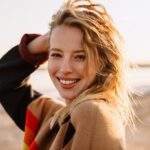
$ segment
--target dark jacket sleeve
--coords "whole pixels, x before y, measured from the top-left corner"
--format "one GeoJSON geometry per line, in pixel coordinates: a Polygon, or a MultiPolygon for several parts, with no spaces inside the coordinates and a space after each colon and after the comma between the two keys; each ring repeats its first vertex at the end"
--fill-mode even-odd
{"type": "Polygon", "coordinates": [[[31,85],[28,82],[29,77],[31,73],[37,69],[40,64],[40,62],[41,64],[45,58],[46,61],[47,57],[47,54],[44,54],[42,58],[43,59],[41,62],[41,58],[37,59],[38,58],[38,56],[31,56],[33,55],[28,53],[30,52],[25,52],[26,49],[25,44],[26,44],[34,38],[37,36],[32,37],[28,35],[24,35],[20,44],[14,47],[3,56],[0,60],[0,101],[2,105],[6,111],[19,127],[23,130],[24,130],[25,119],[26,109],[29,103],[37,98],[42,95],[40,93],[32,89],[31,85]],[[27,57],[32,58],[30,61],[27,57]],[[34,57],[36,58],[36,60],[35,61],[34,57]],[[30,64],[29,61],[31,62],[30,64]]]}

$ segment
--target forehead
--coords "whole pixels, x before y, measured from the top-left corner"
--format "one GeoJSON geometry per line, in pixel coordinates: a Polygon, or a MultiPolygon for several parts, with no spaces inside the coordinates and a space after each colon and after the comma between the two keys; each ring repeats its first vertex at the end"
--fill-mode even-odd
{"type": "Polygon", "coordinates": [[[52,30],[50,40],[50,48],[66,49],[70,49],[83,50],[83,43],[82,45],[83,38],[83,34],[81,30],[79,28],[71,26],[64,25],[60,25],[56,27],[52,30]]]}

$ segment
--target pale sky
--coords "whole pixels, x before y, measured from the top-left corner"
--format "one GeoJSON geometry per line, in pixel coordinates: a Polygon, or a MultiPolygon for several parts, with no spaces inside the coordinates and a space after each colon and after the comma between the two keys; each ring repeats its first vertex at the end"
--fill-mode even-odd
{"type": "MultiPolygon", "coordinates": [[[[25,33],[38,33],[42,34],[48,31],[48,24],[50,20],[52,15],[61,5],[65,0],[25,0],[1,0],[0,3],[0,57],[10,48],[19,43],[21,36],[25,33]]],[[[128,50],[128,55],[130,60],[138,62],[150,62],[150,37],[149,39],[150,31],[150,0],[94,0],[101,3],[106,6],[106,8],[111,15],[115,23],[119,30],[122,34],[126,42],[128,50]]]]}

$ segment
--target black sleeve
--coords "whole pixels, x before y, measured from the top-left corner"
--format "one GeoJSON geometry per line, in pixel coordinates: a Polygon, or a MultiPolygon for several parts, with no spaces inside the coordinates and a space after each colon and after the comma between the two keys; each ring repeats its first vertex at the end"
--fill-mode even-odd
{"type": "Polygon", "coordinates": [[[41,95],[41,94],[33,90],[28,82],[29,76],[33,71],[37,69],[35,66],[28,63],[24,61],[20,55],[19,50],[19,46],[16,46],[13,48],[6,54],[0,59],[0,101],[2,105],[6,111],[19,127],[23,130],[24,130],[25,120],[26,109],[28,104],[35,99],[41,95]]]}

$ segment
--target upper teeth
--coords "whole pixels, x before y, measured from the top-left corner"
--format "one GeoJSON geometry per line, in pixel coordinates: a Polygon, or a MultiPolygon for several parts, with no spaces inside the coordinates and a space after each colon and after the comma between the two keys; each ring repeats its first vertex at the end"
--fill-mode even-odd
{"type": "Polygon", "coordinates": [[[64,84],[71,84],[76,82],[78,80],[64,80],[60,79],[60,82],[64,84]]]}

